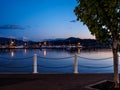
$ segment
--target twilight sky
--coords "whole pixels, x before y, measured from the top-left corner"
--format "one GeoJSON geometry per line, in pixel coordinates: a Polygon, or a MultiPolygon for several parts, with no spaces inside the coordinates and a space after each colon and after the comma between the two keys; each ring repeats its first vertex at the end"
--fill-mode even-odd
{"type": "Polygon", "coordinates": [[[73,22],[71,21],[76,20],[76,17],[73,11],[75,7],[77,4],[76,0],[0,0],[0,12],[1,10],[0,17],[0,36],[4,37],[8,37],[20,39],[24,38],[24,39],[28,40],[32,40],[39,41],[43,39],[62,38],[74,37],[85,38],[93,38],[95,37],[91,36],[89,31],[87,27],[80,22],[73,22]]]}

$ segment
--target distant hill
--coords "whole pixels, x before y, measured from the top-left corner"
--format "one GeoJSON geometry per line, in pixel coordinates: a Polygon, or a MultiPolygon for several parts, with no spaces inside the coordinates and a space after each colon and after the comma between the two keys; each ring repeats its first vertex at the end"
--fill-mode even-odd
{"type": "Polygon", "coordinates": [[[41,41],[49,41],[60,40],[65,40],[65,38],[58,38],[54,39],[45,39],[41,41]]]}
{"type": "MultiPolygon", "coordinates": [[[[41,44],[44,44],[42,43],[47,42],[47,45],[78,45],[79,42],[80,44],[81,45],[87,47],[108,47],[109,45],[109,43],[105,44],[100,43],[98,42],[94,39],[83,39],[72,37],[65,39],[58,38],[60,39],[56,38],[58,39],[50,39],[42,41],[41,44]]],[[[8,38],[0,37],[0,44],[3,45],[9,45],[11,41],[15,42],[15,45],[19,46],[20,45],[25,45],[23,44],[27,42],[27,45],[32,45],[39,44],[39,42],[29,41],[25,41],[21,40],[13,39],[8,38]]]]}
{"type": "Polygon", "coordinates": [[[67,38],[66,41],[72,40],[70,41],[78,40],[82,40],[80,38],[70,37],[71,38],[67,38]]]}
{"type": "MultiPolygon", "coordinates": [[[[11,41],[15,42],[16,45],[22,45],[26,42],[25,41],[14,39],[2,37],[0,37],[0,44],[3,45],[9,45],[11,41]]],[[[33,41],[29,41],[26,43],[33,43],[33,41]]]]}
{"type": "Polygon", "coordinates": [[[55,39],[50,41],[46,41],[48,45],[78,45],[76,44],[80,43],[80,45],[87,47],[106,47],[107,46],[108,48],[109,44],[110,43],[104,44],[103,44],[99,42],[98,42],[94,39],[83,39],[72,37],[69,38],[61,40],[55,40],[55,39]]]}

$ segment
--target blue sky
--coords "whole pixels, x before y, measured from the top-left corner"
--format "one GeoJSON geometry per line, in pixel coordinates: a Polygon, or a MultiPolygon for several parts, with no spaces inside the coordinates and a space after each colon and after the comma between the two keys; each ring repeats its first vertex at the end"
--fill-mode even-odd
{"type": "Polygon", "coordinates": [[[0,12],[1,10],[0,19],[0,36],[5,37],[11,37],[19,39],[23,38],[25,39],[39,41],[44,39],[61,38],[75,37],[84,38],[93,38],[95,37],[91,36],[89,31],[87,27],[80,22],[69,22],[76,19],[76,17],[73,11],[75,7],[77,4],[76,0],[0,0],[0,12]]]}

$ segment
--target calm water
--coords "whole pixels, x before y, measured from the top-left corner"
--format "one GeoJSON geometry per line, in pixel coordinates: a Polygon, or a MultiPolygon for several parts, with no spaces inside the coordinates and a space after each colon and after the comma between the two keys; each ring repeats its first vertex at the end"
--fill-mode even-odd
{"type": "Polygon", "coordinates": [[[38,63],[38,72],[41,73],[73,73],[74,69],[74,56],[76,53],[79,57],[78,57],[79,67],[78,71],[80,72],[78,73],[102,73],[106,72],[109,73],[113,72],[113,67],[107,67],[113,65],[113,61],[112,58],[104,60],[99,60],[97,59],[103,58],[105,58],[112,57],[112,53],[111,50],[82,50],[78,49],[77,51],[68,51],[64,50],[48,49],[41,49],[43,50],[35,49],[30,49],[32,50],[26,49],[14,49],[10,50],[1,50],[0,53],[0,72],[21,72],[32,73],[33,71],[33,55],[36,54],[37,54],[38,58],[37,57],[38,63]],[[91,58],[94,60],[92,60],[90,60],[86,58],[91,58]],[[98,68],[100,67],[106,67],[108,68],[98,68]],[[72,57],[70,58],[65,58],[67,57],[72,57]],[[80,57],[86,57],[84,58],[80,58],[80,57]],[[58,58],[63,58],[61,59],[56,59],[58,58]],[[51,58],[52,59],[49,59],[47,58],[51,58]],[[42,57],[44,58],[39,58],[42,57]],[[63,59],[64,58],[66,59],[63,59]]]}

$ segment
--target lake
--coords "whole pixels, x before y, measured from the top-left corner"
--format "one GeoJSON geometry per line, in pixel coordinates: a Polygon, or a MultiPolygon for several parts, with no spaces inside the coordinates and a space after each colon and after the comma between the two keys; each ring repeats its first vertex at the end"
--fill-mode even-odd
{"type": "MultiPolygon", "coordinates": [[[[34,54],[37,54],[37,62],[38,68],[37,68],[39,73],[73,73],[74,69],[74,58],[75,54],[77,55],[78,63],[79,64],[78,68],[78,72],[81,73],[112,73],[113,71],[113,66],[112,51],[109,49],[98,49],[90,50],[90,49],[85,50],[81,49],[73,50],[55,49],[41,49],[43,50],[37,49],[6,49],[4,50],[0,50],[0,72],[3,73],[16,73],[20,72],[29,73],[33,73],[33,58],[34,54]]],[[[119,70],[120,72],[120,69],[119,70]]]]}

